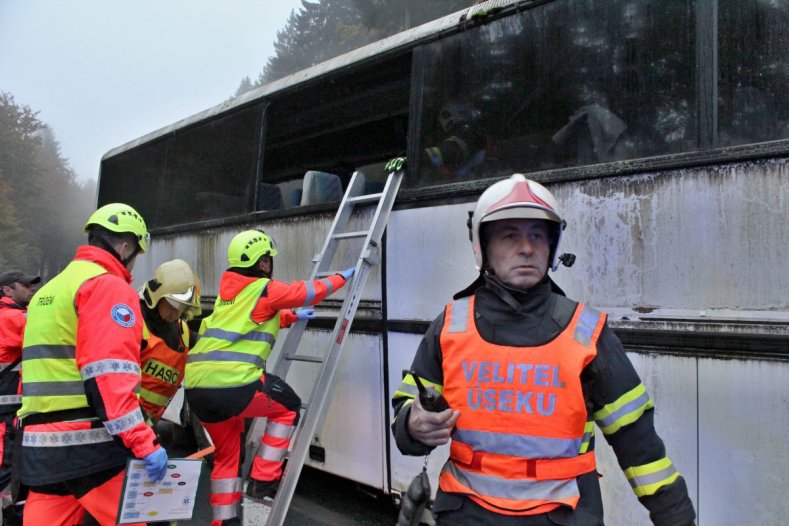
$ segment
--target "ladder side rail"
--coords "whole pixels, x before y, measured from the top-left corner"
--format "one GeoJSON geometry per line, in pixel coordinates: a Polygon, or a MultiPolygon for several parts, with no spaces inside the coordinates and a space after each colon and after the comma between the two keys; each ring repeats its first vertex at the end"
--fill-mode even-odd
{"type": "MultiPolygon", "coordinates": [[[[362,251],[356,261],[353,282],[349,288],[333,330],[330,341],[334,342],[326,356],[329,360],[338,346],[337,342],[343,343],[348,332],[363,294],[367,278],[372,267],[378,263],[381,241],[402,180],[403,172],[398,170],[388,178],[372,218],[362,251]]],[[[315,383],[308,399],[308,406],[312,406],[314,402],[314,395],[321,382],[326,366],[324,367],[315,383]]]]}
{"type": "MultiPolygon", "coordinates": [[[[311,281],[315,279],[320,272],[325,272],[331,264],[338,245],[337,240],[333,238],[337,231],[346,226],[354,210],[354,205],[346,202],[349,197],[355,197],[363,188],[363,176],[358,176],[360,172],[355,172],[352,177],[347,190],[340,204],[321,251],[318,256],[309,279],[311,281]]],[[[281,346],[280,353],[272,373],[284,380],[291,365],[290,357],[296,353],[307,324],[307,319],[296,322],[290,326],[281,346]]]]}
{"type": "Polygon", "coordinates": [[[371,241],[374,241],[375,247],[379,246],[383,237],[383,233],[387,225],[389,217],[393,208],[403,176],[403,171],[398,171],[388,178],[382,193],[382,197],[376,210],[371,224],[372,226],[364,245],[369,249],[371,241]]]}
{"type": "Polygon", "coordinates": [[[347,201],[349,198],[361,195],[364,189],[364,177],[360,172],[356,171],[352,176],[351,180],[340,204],[323,246],[317,257],[310,279],[313,280],[317,277],[319,273],[328,271],[334,257],[338,245],[337,241],[333,236],[340,230],[345,228],[349,222],[355,208],[355,203],[347,201]]]}
{"type": "MultiPolygon", "coordinates": [[[[335,324],[330,341],[336,342],[339,337],[344,342],[345,337],[350,330],[350,325],[353,320],[364,290],[363,286],[353,298],[350,294],[357,288],[356,279],[364,285],[371,267],[378,263],[378,258],[381,254],[381,241],[402,180],[403,172],[398,170],[388,178],[371,222],[371,226],[356,265],[353,288],[348,292],[349,301],[345,301],[342,306],[339,318],[335,324]],[[340,333],[342,320],[347,320],[347,326],[344,334],[340,333]]],[[[311,391],[307,407],[313,407],[315,394],[323,379],[319,376],[311,391]]],[[[322,429],[325,416],[325,411],[318,411],[318,420],[313,431],[309,436],[312,438],[317,430],[322,429]]],[[[334,370],[328,382],[330,387],[334,374],[334,370]]],[[[334,347],[328,352],[333,353],[334,347]]],[[[325,393],[328,397],[328,387],[325,393]]]]}
{"type": "MultiPolygon", "coordinates": [[[[325,271],[324,267],[329,265],[334,256],[338,243],[333,237],[339,229],[344,229],[348,223],[354,211],[355,203],[349,203],[348,199],[360,195],[364,188],[364,177],[357,171],[353,175],[338,208],[321,251],[317,256],[309,280],[314,280],[320,272],[325,271]]],[[[308,320],[299,320],[290,326],[282,341],[279,351],[279,355],[270,373],[285,380],[292,362],[289,358],[295,354],[308,324],[308,320]]],[[[242,473],[246,478],[251,468],[251,463],[263,432],[266,422],[266,418],[254,418],[246,437],[245,444],[247,451],[242,473]]]]}
{"type": "Polygon", "coordinates": [[[385,225],[392,210],[398,188],[403,175],[401,170],[390,175],[385,186],[385,190],[374,215],[373,224],[367,236],[365,247],[357,260],[353,281],[349,290],[332,334],[332,344],[312,392],[303,420],[296,432],[291,453],[283,474],[277,496],[274,500],[266,525],[271,526],[282,526],[311,443],[319,423],[323,418],[323,411],[342,353],[343,348],[359,303],[371,266],[370,256],[371,244],[379,248],[385,225]],[[382,222],[384,227],[378,227],[382,222]]]}
{"type": "MultiPolygon", "coordinates": [[[[295,435],[293,443],[277,494],[270,511],[267,526],[280,526],[284,521],[304,464],[306,460],[311,442],[316,430],[322,408],[325,404],[329,391],[328,387],[333,379],[341,356],[341,349],[348,331],[350,323],[347,317],[341,317],[337,321],[333,335],[332,349],[329,353],[312,391],[309,404],[295,435]]],[[[362,280],[355,279],[355,283],[359,283],[363,287],[362,280]]]]}

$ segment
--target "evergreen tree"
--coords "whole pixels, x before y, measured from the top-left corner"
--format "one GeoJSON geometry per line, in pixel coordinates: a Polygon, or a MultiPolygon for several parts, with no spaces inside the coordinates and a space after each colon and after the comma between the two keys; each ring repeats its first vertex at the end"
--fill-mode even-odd
{"type": "Polygon", "coordinates": [[[435,0],[428,2],[421,0],[324,0],[313,2],[302,0],[301,10],[291,12],[285,27],[277,33],[274,56],[269,58],[256,83],[257,86],[270,82],[407,29],[422,24],[472,5],[474,0],[435,0]]]}
{"type": "Polygon", "coordinates": [[[241,80],[239,87],[236,90],[234,97],[237,97],[255,88],[250,78],[247,76],[241,80]]]}
{"type": "Polygon", "coordinates": [[[61,154],[59,145],[52,130],[37,118],[37,113],[25,105],[18,105],[11,94],[0,92],[0,271],[18,268],[47,277],[59,272],[69,261],[77,245],[84,241],[82,227],[93,206],[92,192],[78,182],[66,159],[61,154]]]}
{"type": "Polygon", "coordinates": [[[37,193],[33,176],[36,150],[40,145],[36,133],[43,125],[28,106],[17,106],[12,95],[0,91],[0,210],[0,247],[0,262],[6,267],[16,266],[34,270],[30,267],[37,262],[40,256],[30,229],[32,214],[29,208],[37,193]]]}

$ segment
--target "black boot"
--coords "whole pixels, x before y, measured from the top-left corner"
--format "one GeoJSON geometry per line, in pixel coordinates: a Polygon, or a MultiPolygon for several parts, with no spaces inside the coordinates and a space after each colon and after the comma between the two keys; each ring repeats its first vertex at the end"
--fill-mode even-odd
{"type": "Polygon", "coordinates": [[[280,480],[268,481],[262,481],[254,479],[250,479],[246,488],[246,496],[254,500],[263,502],[268,501],[272,501],[279,487],[280,480]]]}

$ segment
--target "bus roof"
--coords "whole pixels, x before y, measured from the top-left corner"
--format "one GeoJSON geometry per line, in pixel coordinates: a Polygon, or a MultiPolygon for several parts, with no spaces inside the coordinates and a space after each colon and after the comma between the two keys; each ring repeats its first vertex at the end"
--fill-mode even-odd
{"type": "Polygon", "coordinates": [[[471,20],[478,21],[487,20],[486,15],[500,12],[504,8],[525,3],[534,3],[534,0],[488,0],[430,22],[377,41],[251,90],[229,100],[180,120],[110,150],[102,156],[102,161],[171,133],[207,119],[285,91],[346,67],[376,57],[413,47],[421,42],[428,41],[440,35],[458,30],[461,24],[471,20]]]}

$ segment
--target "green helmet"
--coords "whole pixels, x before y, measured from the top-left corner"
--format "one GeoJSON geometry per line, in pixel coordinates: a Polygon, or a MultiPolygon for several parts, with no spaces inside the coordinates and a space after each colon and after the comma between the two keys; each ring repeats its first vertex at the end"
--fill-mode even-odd
{"type": "Polygon", "coordinates": [[[247,230],[236,235],[231,241],[228,247],[228,262],[230,267],[243,268],[251,267],[258,261],[261,256],[276,256],[278,252],[274,240],[268,235],[262,231],[258,230],[247,230]]]}
{"type": "Polygon", "coordinates": [[[86,233],[92,225],[100,226],[112,232],[119,233],[128,233],[133,235],[137,240],[140,249],[143,253],[147,250],[150,237],[144,219],[135,209],[128,205],[121,203],[112,203],[103,206],[94,212],[89,218],[84,227],[86,233]]]}

